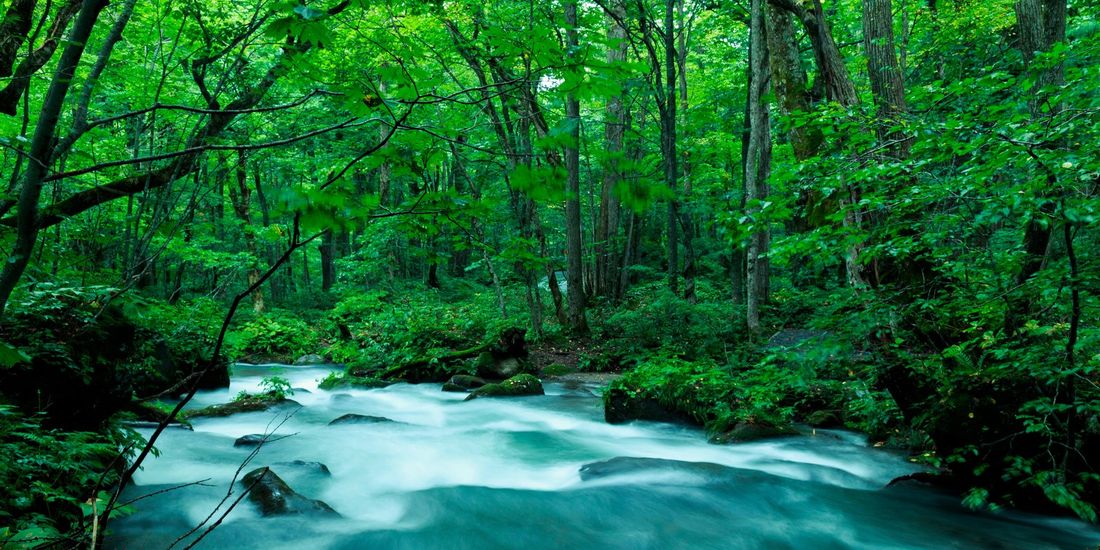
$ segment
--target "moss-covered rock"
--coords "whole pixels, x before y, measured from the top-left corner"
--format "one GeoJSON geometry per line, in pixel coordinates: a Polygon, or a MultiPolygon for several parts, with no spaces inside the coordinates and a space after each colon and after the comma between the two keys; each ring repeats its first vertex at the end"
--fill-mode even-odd
{"type": "Polygon", "coordinates": [[[442,386],[441,390],[445,392],[462,393],[467,393],[469,390],[466,388],[456,384],[449,382],[445,382],[442,386]]]}
{"type": "Polygon", "coordinates": [[[560,363],[553,363],[544,367],[540,373],[544,376],[560,376],[574,373],[576,370],[560,363]]]}
{"type": "Polygon", "coordinates": [[[296,408],[302,406],[297,402],[273,393],[255,395],[249,395],[228,403],[214,405],[185,412],[186,418],[207,417],[224,417],[239,413],[264,411],[281,408],[296,408]]]}
{"type": "Polygon", "coordinates": [[[519,374],[499,383],[487,384],[473,391],[465,400],[470,400],[482,397],[505,397],[539,395],[544,395],[544,390],[541,381],[536,377],[530,374],[519,374]]]}
{"type": "Polygon", "coordinates": [[[318,387],[325,390],[330,390],[342,388],[351,388],[370,389],[387,387],[395,382],[369,376],[357,376],[349,374],[335,374],[326,378],[320,383],[318,387]]]}

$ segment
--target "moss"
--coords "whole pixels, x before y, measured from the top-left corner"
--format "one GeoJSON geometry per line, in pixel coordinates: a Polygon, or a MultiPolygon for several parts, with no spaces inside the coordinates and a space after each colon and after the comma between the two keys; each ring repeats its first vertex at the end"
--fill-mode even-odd
{"type": "Polygon", "coordinates": [[[331,390],[341,388],[354,388],[369,389],[386,387],[394,383],[379,378],[367,376],[356,376],[349,374],[340,374],[334,373],[322,381],[318,387],[325,390],[331,390]]]}
{"type": "Polygon", "coordinates": [[[218,404],[199,409],[184,412],[185,418],[206,417],[222,417],[240,413],[265,411],[275,407],[286,406],[299,406],[298,402],[270,393],[255,395],[249,395],[229,403],[218,404]]]}
{"type": "Polygon", "coordinates": [[[540,395],[544,395],[544,390],[540,380],[536,377],[530,374],[519,374],[499,383],[487,384],[473,391],[465,400],[475,399],[479,397],[508,397],[517,396],[540,395]]]}
{"type": "Polygon", "coordinates": [[[542,369],[542,374],[546,376],[559,376],[573,373],[576,370],[560,363],[554,363],[549,365],[548,365],[542,369]]]}

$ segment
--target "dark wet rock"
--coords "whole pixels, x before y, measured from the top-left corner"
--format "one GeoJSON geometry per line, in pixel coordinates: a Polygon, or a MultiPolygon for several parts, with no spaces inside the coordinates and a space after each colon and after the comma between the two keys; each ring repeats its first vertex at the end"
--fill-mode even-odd
{"type": "Polygon", "coordinates": [[[268,444],[289,436],[284,435],[262,434],[248,434],[235,440],[234,447],[240,448],[245,447],[256,447],[264,444],[268,444]]]}
{"type": "Polygon", "coordinates": [[[829,410],[816,410],[805,417],[805,422],[811,426],[821,428],[836,428],[843,427],[844,424],[837,411],[829,410]]]}
{"type": "Polygon", "coordinates": [[[201,417],[222,417],[245,412],[256,412],[272,410],[284,410],[302,407],[298,402],[269,393],[254,396],[250,396],[227,403],[214,405],[186,412],[188,418],[201,417]]]}
{"type": "Polygon", "coordinates": [[[312,392],[307,389],[299,387],[291,388],[291,392],[295,394],[301,394],[308,395],[312,393],[312,392]]]}
{"type": "Polygon", "coordinates": [[[666,408],[655,398],[639,392],[634,392],[622,387],[611,387],[605,395],[605,421],[611,424],[618,424],[636,420],[645,420],[663,422],[694,423],[693,419],[687,414],[666,408]]]}
{"type": "Polygon", "coordinates": [[[332,475],[330,470],[325,464],[315,461],[295,460],[275,463],[276,466],[281,466],[305,473],[314,474],[329,477],[332,475]]]}
{"type": "Polygon", "coordinates": [[[468,389],[459,385],[449,382],[445,382],[442,386],[441,390],[445,392],[466,393],[469,391],[468,389]]]}
{"type": "Polygon", "coordinates": [[[719,444],[736,443],[785,436],[798,435],[797,431],[791,426],[780,426],[761,421],[755,422],[739,422],[730,430],[712,437],[709,442],[719,444]]]}
{"type": "Polygon", "coordinates": [[[580,468],[579,473],[582,480],[586,481],[622,475],[626,475],[644,472],[684,471],[713,478],[729,478],[737,474],[738,470],[718,464],[703,462],[687,462],[668,459],[628,457],[617,457],[607,460],[586,464],[580,468]]]}
{"type": "Polygon", "coordinates": [[[479,388],[489,383],[485,379],[475,376],[462,374],[458,374],[451,377],[448,381],[448,383],[458,386],[466,390],[471,390],[479,388]]]}
{"type": "Polygon", "coordinates": [[[328,364],[328,361],[322,356],[315,354],[309,354],[298,357],[293,363],[294,366],[310,366],[328,364]]]}
{"type": "Polygon", "coordinates": [[[354,424],[366,424],[389,423],[395,422],[388,418],[382,417],[350,413],[341,416],[329,422],[329,425],[354,424]]]}
{"type": "Polygon", "coordinates": [[[519,374],[499,383],[488,384],[477,389],[467,396],[466,400],[475,399],[479,397],[505,397],[539,395],[544,395],[544,390],[540,380],[531,374],[519,374]]]}
{"type": "MultiPolygon", "coordinates": [[[[135,421],[123,421],[122,424],[130,428],[139,429],[156,429],[161,423],[154,421],[133,420],[135,421]]],[[[166,428],[171,429],[180,429],[189,431],[193,431],[193,427],[189,424],[175,422],[167,424],[166,428]]]]}
{"type": "Polygon", "coordinates": [[[476,364],[477,376],[484,379],[503,380],[511,378],[519,374],[527,373],[531,373],[533,369],[529,361],[521,357],[500,357],[489,352],[483,352],[478,357],[476,364]]]}
{"type": "Polygon", "coordinates": [[[327,504],[322,501],[308,498],[297,493],[292,489],[268,467],[263,467],[252,471],[245,475],[241,482],[248,490],[248,498],[259,507],[262,516],[295,515],[339,516],[339,514],[327,504]]]}

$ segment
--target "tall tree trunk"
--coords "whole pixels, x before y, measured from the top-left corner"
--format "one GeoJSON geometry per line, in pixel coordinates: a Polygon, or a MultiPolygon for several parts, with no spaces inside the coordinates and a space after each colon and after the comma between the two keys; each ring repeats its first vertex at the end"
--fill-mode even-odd
{"type": "MultiPolygon", "coordinates": [[[[605,113],[605,145],[608,158],[604,173],[599,212],[595,232],[595,295],[615,297],[619,280],[620,252],[621,243],[618,237],[620,221],[620,202],[615,188],[622,179],[621,159],[623,152],[623,139],[627,125],[627,112],[624,104],[625,87],[608,100],[605,113]]],[[[628,47],[625,29],[618,23],[625,19],[626,12],[622,0],[613,0],[611,7],[613,14],[609,19],[608,38],[612,43],[607,55],[607,63],[612,66],[625,61],[628,47]]]]}
{"type": "MultiPolygon", "coordinates": [[[[565,215],[567,246],[566,252],[567,264],[568,327],[575,334],[586,334],[588,330],[585,312],[585,295],[583,285],[582,231],[581,224],[579,172],[580,119],[579,114],[579,103],[574,91],[570,89],[567,93],[566,104],[566,117],[571,137],[570,143],[565,147],[565,163],[567,174],[567,181],[565,215]]],[[[567,57],[571,70],[580,71],[577,55],[578,43],[577,18],[577,0],[567,0],[564,5],[565,15],[567,57]]]]}
{"type": "MultiPolygon", "coordinates": [[[[771,86],[777,98],[780,110],[785,115],[808,113],[811,108],[811,97],[807,86],[808,80],[801,61],[798,42],[790,12],[768,5],[767,10],[767,41],[771,73],[771,86]]],[[[817,154],[822,141],[822,136],[819,130],[810,125],[800,124],[789,124],[788,135],[796,160],[803,161],[817,154]]]]}
{"type": "MultiPolygon", "coordinates": [[[[696,264],[694,241],[695,233],[695,228],[691,213],[690,203],[692,191],[691,168],[690,159],[685,155],[682,166],[683,182],[683,193],[682,204],[689,205],[680,211],[680,220],[685,250],[683,273],[684,281],[684,298],[691,303],[696,303],[696,286],[695,282],[696,264]]],[[[689,104],[686,71],[688,46],[687,41],[690,29],[685,18],[684,7],[684,0],[677,0],[677,9],[680,25],[678,52],[678,60],[679,72],[678,77],[680,106],[678,111],[680,115],[686,122],[689,104]]],[[[686,127],[686,124],[679,127],[686,127]]]]}
{"type": "Polygon", "coordinates": [[[906,111],[903,79],[895,49],[891,0],[864,0],[862,24],[864,35],[864,47],[867,60],[873,98],[877,108],[878,123],[875,130],[881,143],[892,143],[888,149],[898,159],[908,157],[910,145],[901,132],[889,129],[899,123],[899,119],[906,111]]]}
{"type": "Polygon", "coordinates": [[[679,221],[679,203],[676,197],[678,190],[678,169],[676,125],[676,64],[674,8],[676,0],[666,0],[664,16],[664,95],[657,99],[665,105],[661,112],[662,130],[661,134],[666,184],[674,197],[669,202],[667,224],[667,244],[668,276],[669,288],[674,294],[678,293],[679,265],[678,251],[679,247],[678,225],[679,221]]]}
{"type": "MultiPolygon", "coordinates": [[[[244,150],[239,150],[237,155],[236,176],[236,188],[230,187],[230,197],[236,217],[242,222],[242,231],[246,249],[251,257],[251,265],[248,272],[248,280],[249,286],[255,285],[261,275],[259,264],[263,259],[256,241],[255,229],[252,224],[250,204],[251,200],[251,191],[247,178],[247,160],[244,150]]],[[[256,313],[262,313],[265,308],[262,288],[258,288],[252,293],[253,309],[256,313]]]]}
{"type": "Polygon", "coordinates": [[[336,248],[336,240],[332,229],[323,232],[319,249],[321,268],[321,287],[323,292],[327,292],[331,289],[335,282],[336,274],[335,264],[336,248]]]}
{"type": "MultiPolygon", "coordinates": [[[[1058,180],[1048,171],[1045,188],[1040,191],[1038,206],[1026,226],[1023,241],[1025,256],[1015,279],[1016,286],[1020,291],[1009,296],[1006,310],[1005,329],[1010,334],[1015,334],[1035,308],[1035,300],[1030,298],[1026,284],[1043,266],[1054,226],[1055,196],[1058,180]]],[[[1017,0],[1015,7],[1020,48],[1027,63],[1031,65],[1037,53],[1049,51],[1055,44],[1065,41],[1066,21],[1066,0],[1017,0]]],[[[1040,96],[1039,91],[1045,86],[1061,86],[1064,82],[1064,70],[1061,63],[1041,70],[1030,95],[1029,106],[1032,119],[1037,120],[1057,114],[1061,109],[1061,105],[1049,104],[1049,111],[1043,112],[1048,103],[1040,96]]]]}
{"type": "Polygon", "coordinates": [[[43,103],[28,153],[30,159],[23,180],[18,200],[18,211],[16,217],[16,237],[10,253],[0,273],[0,319],[3,318],[8,299],[24,273],[33,252],[39,230],[38,217],[40,197],[44,179],[48,172],[51,147],[63,104],[70,88],[76,68],[100,13],[107,4],[107,0],[84,0],[72,29],[43,103]]]}
{"type": "Polygon", "coordinates": [[[749,85],[749,115],[750,133],[745,164],[746,209],[754,227],[748,243],[746,278],[747,295],[746,299],[748,328],[755,333],[760,330],[760,305],[767,301],[769,270],[768,256],[770,241],[770,231],[759,206],[768,196],[768,181],[770,173],[771,149],[770,120],[766,100],[769,78],[768,50],[765,33],[764,0],[752,0],[750,11],[750,37],[749,54],[751,75],[749,85]]]}

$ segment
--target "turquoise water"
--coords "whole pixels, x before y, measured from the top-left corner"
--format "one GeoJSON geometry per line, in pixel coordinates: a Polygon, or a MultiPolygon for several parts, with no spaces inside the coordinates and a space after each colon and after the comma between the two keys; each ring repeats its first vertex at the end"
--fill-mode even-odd
{"type": "Polygon", "coordinates": [[[241,500],[201,542],[199,548],[325,549],[390,548],[424,549],[675,548],[909,549],[916,548],[1097,548],[1100,532],[1075,521],[1014,514],[976,514],[960,509],[957,499],[919,488],[883,488],[893,478],[916,470],[902,456],[866,447],[857,434],[819,430],[816,435],[729,446],[708,445],[698,429],[648,422],[612,426],[604,423],[597,388],[547,384],[545,396],[463,402],[464,395],[441,392],[438,385],[398,385],[383,389],[326,391],[315,388],[327,367],[240,367],[236,368],[231,389],[199,394],[193,406],[229,401],[239,390],[256,391],[263,376],[276,373],[290,380],[301,409],[195,420],[194,431],[167,429],[158,445],[163,455],[149,461],[126,496],[130,498],[205,479],[204,483],[166,492],[135,502],[135,513],[112,523],[109,547],[146,549],[187,546],[197,535],[183,536],[208,518],[217,519],[242,493],[233,480],[257,467],[269,466],[301,495],[326,501],[341,517],[263,517],[249,500],[241,500]],[[290,436],[266,445],[245,465],[250,449],[233,448],[234,439],[255,432],[290,436]],[[388,417],[395,422],[328,426],[328,421],[348,413],[388,417]],[[320,474],[315,466],[284,464],[296,460],[326,464],[332,476],[320,474]]]}

